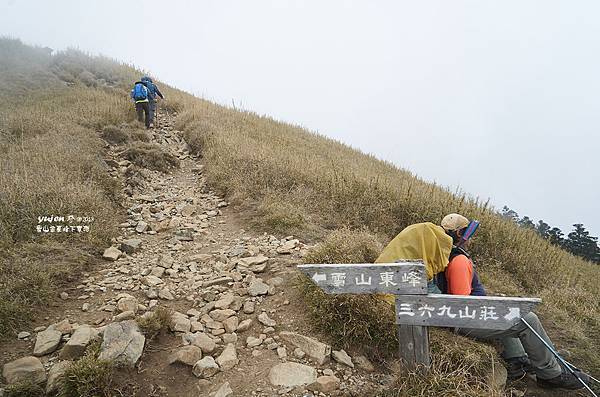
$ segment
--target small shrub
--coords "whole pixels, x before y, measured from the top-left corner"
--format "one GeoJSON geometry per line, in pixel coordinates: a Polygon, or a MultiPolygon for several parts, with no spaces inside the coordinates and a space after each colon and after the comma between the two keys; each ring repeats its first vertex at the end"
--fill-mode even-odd
{"type": "Polygon", "coordinates": [[[130,133],[130,139],[133,141],[146,142],[150,142],[150,137],[145,131],[141,130],[135,130],[130,133]]]}
{"type": "Polygon", "coordinates": [[[193,131],[193,133],[185,133],[185,139],[194,154],[201,155],[208,141],[215,136],[216,127],[211,123],[204,121],[193,121],[192,115],[189,113],[185,113],[180,116],[177,119],[175,127],[180,130],[193,131]]]}
{"type": "Polygon", "coordinates": [[[254,220],[255,224],[267,229],[271,233],[293,233],[298,230],[302,229],[305,223],[305,215],[299,207],[286,202],[264,198],[258,208],[260,216],[254,220]]]}
{"type": "Polygon", "coordinates": [[[167,172],[171,169],[179,166],[179,160],[174,156],[162,150],[159,145],[151,143],[135,142],[124,153],[125,157],[137,166],[163,172],[167,172]]]}
{"type": "Polygon", "coordinates": [[[33,383],[29,381],[23,381],[8,386],[5,390],[4,397],[41,397],[45,396],[45,390],[40,385],[33,383]]]}
{"type": "Polygon", "coordinates": [[[116,126],[112,125],[107,125],[102,130],[101,137],[108,142],[112,144],[121,144],[126,143],[129,139],[129,135],[120,128],[116,126]]]}
{"type": "Polygon", "coordinates": [[[311,250],[305,258],[305,263],[372,263],[377,259],[383,248],[375,236],[365,231],[354,231],[345,228],[333,232],[321,243],[311,250]]]}
{"type": "Polygon", "coordinates": [[[500,370],[502,365],[498,360],[494,348],[465,337],[453,334],[444,330],[429,327],[431,351],[431,366],[426,374],[419,371],[407,372],[397,361],[392,367],[395,379],[392,387],[377,397],[431,396],[442,397],[485,397],[504,396],[503,392],[495,388],[492,380],[494,371],[500,370]]]}
{"type": "Polygon", "coordinates": [[[108,397],[113,396],[113,365],[110,361],[100,360],[97,357],[99,353],[100,342],[96,341],[89,346],[84,356],[69,367],[61,377],[59,381],[61,384],[59,395],[61,397],[74,397],[87,396],[108,397]]]}
{"type": "Polygon", "coordinates": [[[170,323],[171,319],[171,312],[167,309],[163,307],[158,307],[151,315],[143,317],[138,317],[136,320],[140,329],[149,340],[151,340],[159,334],[167,329],[170,323]]]}

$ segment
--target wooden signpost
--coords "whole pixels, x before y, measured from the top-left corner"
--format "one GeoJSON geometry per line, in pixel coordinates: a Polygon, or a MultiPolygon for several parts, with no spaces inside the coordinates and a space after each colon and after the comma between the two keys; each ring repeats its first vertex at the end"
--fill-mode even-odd
{"type": "Polygon", "coordinates": [[[505,330],[520,322],[521,317],[531,311],[541,300],[536,298],[501,297],[489,296],[470,296],[439,294],[428,294],[425,267],[422,261],[407,261],[387,264],[310,264],[297,266],[299,270],[306,274],[317,285],[328,294],[395,294],[396,322],[398,329],[398,334],[400,357],[409,369],[414,369],[420,366],[428,367],[430,362],[427,326],[471,328],[505,330]]]}

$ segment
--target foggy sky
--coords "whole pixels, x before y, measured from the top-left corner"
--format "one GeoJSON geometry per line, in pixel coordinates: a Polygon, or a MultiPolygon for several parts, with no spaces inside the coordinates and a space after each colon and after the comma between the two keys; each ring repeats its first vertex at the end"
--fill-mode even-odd
{"type": "Polygon", "coordinates": [[[600,54],[600,3],[593,1],[432,1],[224,1],[1,1],[0,6],[0,34],[21,38],[25,42],[60,49],[73,46],[92,53],[100,53],[141,67],[167,83],[223,104],[231,104],[307,127],[408,169],[422,178],[490,200],[498,208],[506,205],[536,220],[542,219],[568,233],[573,223],[583,222],[594,236],[600,234],[599,132],[600,54]]]}

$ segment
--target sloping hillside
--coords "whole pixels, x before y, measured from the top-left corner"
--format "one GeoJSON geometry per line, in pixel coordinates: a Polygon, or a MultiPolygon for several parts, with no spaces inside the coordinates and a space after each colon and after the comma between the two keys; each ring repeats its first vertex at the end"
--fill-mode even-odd
{"type": "MultiPolygon", "coordinates": [[[[271,373],[276,366],[288,382],[286,371],[324,380],[314,388],[326,395],[365,396],[437,395],[442,396],[547,395],[524,380],[501,390],[489,379],[499,379],[496,349],[441,330],[431,330],[433,366],[428,376],[404,375],[394,364],[395,330],[389,309],[373,298],[326,297],[318,294],[295,273],[294,265],[309,260],[349,262],[373,261],[385,243],[411,222],[438,221],[448,212],[461,212],[482,222],[473,250],[484,283],[493,293],[542,297],[539,313],[551,336],[570,361],[593,373],[600,373],[600,302],[597,284],[600,269],[548,244],[535,234],[499,217],[488,205],[423,182],[410,173],[311,132],[261,116],[219,106],[159,83],[168,100],[162,104],[158,126],[148,132],[139,128],[127,93],[141,72],[116,62],[71,51],[51,55],[46,49],[28,47],[15,40],[0,39],[0,254],[0,366],[35,352],[43,367],[32,371],[43,378],[64,369],[67,375],[56,383],[65,396],[90,395],[304,395],[306,387],[276,385],[271,373]],[[93,341],[126,333],[139,349],[116,358],[137,362],[134,368],[116,372],[105,360],[107,347],[93,341]],[[38,232],[41,217],[70,215],[92,218],[89,232],[60,233],[38,232]],[[342,354],[320,356],[289,333],[298,333],[318,339],[315,349],[346,349],[352,358],[352,368],[342,354]],[[65,357],[75,362],[68,368],[56,363],[65,357]],[[203,365],[191,365],[204,356],[203,365]]],[[[6,388],[7,395],[43,395],[40,386],[26,382],[6,388]]]]}

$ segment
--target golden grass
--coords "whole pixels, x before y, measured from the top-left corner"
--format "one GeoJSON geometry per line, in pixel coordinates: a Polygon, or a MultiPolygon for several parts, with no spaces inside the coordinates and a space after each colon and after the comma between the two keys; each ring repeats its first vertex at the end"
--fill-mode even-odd
{"type": "Polygon", "coordinates": [[[0,336],[5,336],[18,331],[19,326],[27,322],[33,307],[43,307],[63,281],[91,262],[94,256],[111,242],[123,217],[117,197],[121,190],[120,183],[107,174],[103,160],[104,143],[99,133],[103,127],[133,120],[134,113],[124,90],[126,76],[133,74],[133,70],[111,62],[94,59],[72,50],[53,57],[43,50],[25,46],[14,40],[0,39],[0,189],[0,336]],[[70,215],[93,217],[89,233],[37,233],[38,216],[66,216],[70,215]],[[60,76],[71,75],[68,86],[60,76]],[[88,86],[92,78],[98,83],[92,88],[88,86]],[[85,82],[77,78],[85,72],[85,82]]]}

